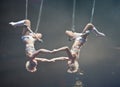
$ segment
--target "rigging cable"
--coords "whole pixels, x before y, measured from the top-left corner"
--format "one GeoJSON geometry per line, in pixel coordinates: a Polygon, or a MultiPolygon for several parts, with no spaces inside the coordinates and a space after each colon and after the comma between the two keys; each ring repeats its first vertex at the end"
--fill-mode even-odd
{"type": "Polygon", "coordinates": [[[73,0],[73,7],[72,20],[72,30],[74,33],[75,29],[75,10],[76,4],[76,0],[73,0]]]}
{"type": "Polygon", "coordinates": [[[29,18],[28,17],[28,0],[26,0],[26,4],[25,15],[25,19],[29,18]]]}
{"type": "Polygon", "coordinates": [[[93,2],[93,3],[91,15],[90,22],[91,24],[93,21],[94,12],[95,6],[95,0],[93,2]]]}
{"type": "MultiPolygon", "coordinates": [[[[26,0],[26,4],[25,15],[25,19],[29,18],[28,17],[28,0],[26,0]]],[[[32,33],[34,34],[32,35],[35,35],[33,31],[28,27],[26,28],[32,33]]],[[[38,41],[43,42],[43,40],[38,38],[37,37],[38,41]]],[[[40,19],[41,18],[37,19],[40,20],[40,19]]],[[[42,1],[43,1],[44,0],[42,0],[42,1]]],[[[39,13],[40,13],[40,12],[39,11],[39,13]]]]}
{"type": "MultiPolygon", "coordinates": [[[[76,4],[76,0],[73,0],[73,6],[72,19],[72,23],[71,28],[72,32],[75,32],[75,10],[76,4]]],[[[70,37],[69,36],[68,40],[71,41],[74,39],[70,37]]]]}
{"type": "Polygon", "coordinates": [[[42,11],[43,5],[43,0],[41,0],[41,3],[39,11],[38,19],[35,32],[36,34],[38,31],[38,30],[40,23],[42,11]]]}

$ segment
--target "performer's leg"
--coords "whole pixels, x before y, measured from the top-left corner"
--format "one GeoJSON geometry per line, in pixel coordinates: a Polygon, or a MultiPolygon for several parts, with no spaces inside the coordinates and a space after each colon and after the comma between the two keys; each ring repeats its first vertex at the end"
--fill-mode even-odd
{"type": "Polygon", "coordinates": [[[43,54],[46,53],[52,53],[52,51],[45,49],[38,49],[40,50],[36,50],[32,55],[33,58],[35,58],[38,54],[43,53],[43,54]]]}
{"type": "Polygon", "coordinates": [[[22,21],[14,22],[10,22],[9,24],[13,26],[23,26],[25,22],[25,20],[20,20],[22,21]]]}
{"type": "Polygon", "coordinates": [[[9,24],[15,27],[20,26],[24,26],[25,25],[29,27],[31,26],[30,20],[20,20],[22,21],[14,22],[10,22],[9,24]]]}
{"type": "Polygon", "coordinates": [[[105,36],[105,34],[101,32],[98,31],[93,24],[89,23],[88,23],[85,27],[82,33],[86,33],[91,31],[92,32],[96,34],[96,36],[105,36]]]}
{"type": "Polygon", "coordinates": [[[67,30],[65,31],[66,35],[68,35],[69,37],[73,37],[74,36],[74,32],[69,30],[67,30]]]}
{"type": "Polygon", "coordinates": [[[100,32],[94,27],[93,26],[92,32],[96,34],[96,36],[105,36],[105,34],[101,32],[100,32]]]}
{"type": "Polygon", "coordinates": [[[89,30],[90,30],[95,26],[93,24],[89,23],[88,23],[83,30],[82,33],[84,33],[89,30]]]}

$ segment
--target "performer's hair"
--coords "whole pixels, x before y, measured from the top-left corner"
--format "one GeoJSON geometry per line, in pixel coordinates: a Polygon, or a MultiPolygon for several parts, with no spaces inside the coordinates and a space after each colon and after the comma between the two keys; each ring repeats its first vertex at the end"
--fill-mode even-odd
{"type": "Polygon", "coordinates": [[[27,61],[26,63],[26,67],[27,71],[31,72],[35,72],[37,69],[36,70],[37,64],[37,62],[31,61],[27,61]]]}

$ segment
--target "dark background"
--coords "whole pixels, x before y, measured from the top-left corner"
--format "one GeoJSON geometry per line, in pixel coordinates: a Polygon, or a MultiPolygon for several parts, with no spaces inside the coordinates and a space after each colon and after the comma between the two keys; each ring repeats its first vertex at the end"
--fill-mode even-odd
{"type": "MultiPolygon", "coordinates": [[[[0,5],[0,87],[73,87],[73,86],[78,78],[83,82],[83,87],[120,87],[120,41],[119,37],[120,33],[120,0],[96,0],[96,4],[93,22],[97,29],[105,33],[107,37],[103,38],[97,37],[93,34],[90,35],[87,42],[81,51],[80,60],[80,68],[84,71],[84,75],[82,76],[74,74],[68,74],[66,71],[66,61],[59,61],[55,63],[39,63],[37,72],[33,73],[27,72],[25,68],[25,63],[27,59],[26,59],[24,51],[24,45],[21,40],[21,36],[22,28],[14,28],[7,23],[13,21],[17,21],[21,20],[25,18],[25,0],[1,0],[0,5]]],[[[72,10],[73,0],[44,0],[43,10],[42,13],[40,26],[38,32],[42,32],[43,36],[44,43],[36,42],[36,49],[40,48],[44,48],[52,50],[53,49],[68,45],[67,46],[71,47],[72,43],[68,41],[68,37],[64,33],[66,29],[71,30],[72,14],[72,10]]],[[[93,0],[76,0],[76,8],[75,27],[77,32],[81,32],[85,25],[89,22],[91,14],[92,4],[93,0]]],[[[41,0],[29,0],[28,14],[28,18],[32,21],[32,29],[35,30],[38,17],[39,8],[41,0]]],[[[39,57],[45,57],[49,59],[53,57],[62,56],[66,56],[65,52],[61,52],[54,55],[46,54],[48,55],[39,55],[39,57]]]]}

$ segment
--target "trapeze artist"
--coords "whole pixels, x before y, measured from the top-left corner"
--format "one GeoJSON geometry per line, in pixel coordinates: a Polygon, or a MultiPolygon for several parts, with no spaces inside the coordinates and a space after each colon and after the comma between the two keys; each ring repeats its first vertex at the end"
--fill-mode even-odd
{"type": "Polygon", "coordinates": [[[45,58],[37,58],[38,54],[43,53],[52,53],[52,51],[46,49],[42,49],[36,50],[35,49],[34,45],[35,41],[40,40],[38,41],[42,41],[41,37],[42,39],[42,34],[40,33],[34,33],[31,29],[31,24],[30,20],[20,20],[22,21],[14,22],[10,22],[9,24],[15,27],[19,26],[23,26],[22,37],[21,38],[25,44],[25,49],[26,55],[28,59],[28,61],[26,63],[26,67],[27,71],[31,72],[35,72],[37,69],[38,61],[41,62],[51,62],[54,60],[50,60],[45,58]]]}
{"type": "MultiPolygon", "coordinates": [[[[100,36],[104,37],[105,35],[105,34],[98,31],[92,23],[88,23],[83,30],[82,33],[79,33],[67,30],[66,31],[65,33],[73,40],[74,40],[74,42],[72,46],[71,51],[68,46],[63,47],[56,49],[53,50],[54,53],[61,51],[66,51],[66,52],[68,56],[69,57],[65,59],[68,60],[68,68],[67,72],[70,73],[74,73],[78,72],[79,68],[79,63],[78,62],[80,54],[80,50],[83,45],[84,45],[87,40],[87,38],[91,31],[92,32],[96,34],[96,36],[100,36]]],[[[62,58],[53,58],[53,61],[62,60],[64,60],[64,57],[60,57],[62,58]]]]}

